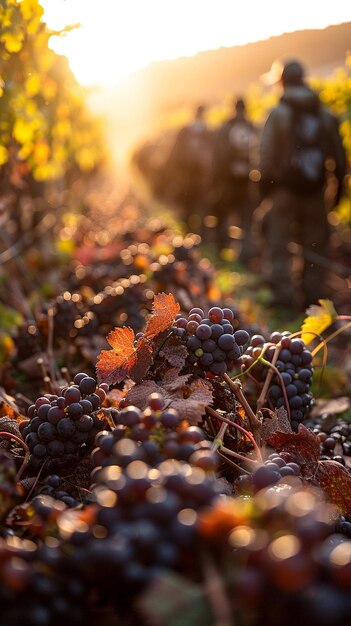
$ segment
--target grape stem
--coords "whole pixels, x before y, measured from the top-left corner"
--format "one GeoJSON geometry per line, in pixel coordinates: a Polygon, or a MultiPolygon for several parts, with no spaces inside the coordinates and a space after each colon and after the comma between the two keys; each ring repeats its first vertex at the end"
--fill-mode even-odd
{"type": "Polygon", "coordinates": [[[16,475],[16,480],[19,481],[28,463],[30,454],[30,451],[26,443],[20,438],[12,433],[10,433],[6,431],[1,431],[0,433],[0,437],[6,437],[14,440],[24,449],[25,453],[24,459],[16,475]]]}
{"type": "MultiPolygon", "coordinates": [[[[223,416],[213,409],[207,405],[206,410],[208,414],[217,419],[221,420],[225,425],[234,427],[250,439],[256,453],[258,460],[262,462],[262,457],[260,449],[252,434],[244,428],[235,422],[223,416]]],[[[249,460],[255,463],[246,457],[230,450],[231,456],[235,456],[241,460],[249,460]]],[[[229,450],[222,445],[221,444],[220,449],[223,450],[229,450]]],[[[218,434],[217,438],[219,441],[220,430],[218,434]]]]}
{"type": "Polygon", "coordinates": [[[286,409],[289,419],[290,422],[291,420],[290,408],[289,404],[285,386],[281,374],[277,368],[271,363],[265,359],[261,359],[261,362],[266,366],[272,369],[278,377],[282,388],[282,391],[284,399],[286,405],[286,409]]]}
{"type": "MultiPolygon", "coordinates": [[[[313,349],[312,354],[314,356],[317,354],[320,349],[337,336],[341,333],[345,331],[346,329],[351,328],[351,322],[350,320],[347,324],[341,327],[336,330],[330,335],[322,341],[313,349]]],[[[337,320],[344,320],[350,319],[350,316],[339,316],[338,315],[337,320]]]]}
{"type": "Polygon", "coordinates": [[[275,365],[278,359],[280,353],[281,347],[280,343],[278,343],[274,352],[273,358],[272,359],[272,363],[269,363],[271,366],[268,372],[262,389],[257,402],[257,411],[260,411],[264,404],[267,392],[272,379],[276,369],[275,365]]]}
{"type": "Polygon", "coordinates": [[[212,451],[216,451],[220,447],[223,445],[223,439],[226,431],[229,425],[227,422],[222,422],[222,423],[219,430],[217,435],[216,435],[211,447],[212,451]]]}
{"type": "Polygon", "coordinates": [[[256,444],[260,444],[261,436],[261,422],[255,414],[252,409],[245,397],[242,390],[242,386],[241,382],[237,379],[233,381],[226,372],[223,376],[223,378],[235,395],[237,399],[244,408],[249,420],[250,425],[253,435],[256,444]]]}
{"type": "Polygon", "coordinates": [[[221,451],[218,451],[219,456],[224,459],[226,463],[235,468],[239,473],[239,474],[250,475],[251,475],[251,472],[247,470],[244,469],[244,468],[225,456],[221,451]]]}

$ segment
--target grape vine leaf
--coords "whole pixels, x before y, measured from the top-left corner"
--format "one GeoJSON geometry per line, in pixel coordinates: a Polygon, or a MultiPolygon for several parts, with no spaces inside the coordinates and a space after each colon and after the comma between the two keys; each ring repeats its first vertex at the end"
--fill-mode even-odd
{"type": "Polygon", "coordinates": [[[143,337],[139,338],[135,345],[135,338],[134,331],[128,327],[116,328],[105,337],[113,350],[103,350],[98,356],[98,360],[96,368],[98,382],[104,382],[110,385],[117,384],[128,376],[137,382],[141,380],[148,370],[152,362],[152,349],[148,341],[143,337]]]}
{"type": "Polygon", "coordinates": [[[276,409],[272,417],[265,418],[262,423],[261,438],[263,443],[267,441],[276,433],[292,433],[290,422],[286,409],[283,407],[279,407],[281,408],[276,409]]]}
{"type": "Polygon", "coordinates": [[[340,463],[330,460],[325,460],[323,461],[319,461],[315,476],[326,495],[327,499],[339,509],[341,513],[351,519],[351,475],[340,463]]]}
{"type": "Polygon", "coordinates": [[[320,335],[333,323],[337,316],[333,303],[329,300],[325,299],[319,299],[319,305],[312,305],[306,310],[307,316],[304,320],[301,330],[302,331],[301,338],[306,345],[310,343],[320,335]]]}
{"type": "Polygon", "coordinates": [[[165,408],[172,408],[178,411],[181,419],[186,419],[192,424],[196,424],[201,418],[205,411],[205,406],[211,404],[213,398],[213,394],[210,382],[200,379],[196,379],[187,383],[188,375],[178,376],[178,369],[172,368],[167,374],[163,380],[162,385],[158,385],[153,381],[148,380],[134,386],[128,393],[126,397],[127,401],[143,410],[148,406],[148,398],[151,393],[158,392],[163,396],[165,408]]]}
{"type": "Polygon", "coordinates": [[[268,438],[267,443],[279,452],[288,452],[294,455],[303,468],[303,466],[314,465],[318,462],[320,454],[320,444],[318,438],[310,429],[306,428],[303,424],[299,424],[298,433],[275,432],[268,438]]]}
{"type": "Polygon", "coordinates": [[[186,359],[188,354],[187,350],[185,346],[181,341],[179,337],[175,336],[171,336],[159,351],[159,356],[164,359],[173,367],[180,369],[182,369],[185,364],[186,359]]]}
{"type": "Polygon", "coordinates": [[[165,330],[171,327],[174,322],[176,314],[179,312],[180,308],[179,304],[175,301],[174,297],[171,293],[167,294],[163,293],[156,294],[154,298],[152,311],[147,321],[145,332],[145,338],[152,339],[165,330]]]}

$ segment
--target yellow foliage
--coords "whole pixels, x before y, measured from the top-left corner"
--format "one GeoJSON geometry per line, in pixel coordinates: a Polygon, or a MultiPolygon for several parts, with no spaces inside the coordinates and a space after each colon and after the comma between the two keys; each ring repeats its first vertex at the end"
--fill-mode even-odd
{"type": "Polygon", "coordinates": [[[313,305],[306,310],[307,316],[302,325],[302,331],[301,338],[304,342],[307,345],[320,336],[335,320],[337,316],[333,303],[330,300],[322,299],[319,301],[319,305],[313,305]]]}
{"type": "Polygon", "coordinates": [[[8,159],[8,152],[6,147],[2,145],[0,145],[0,166],[6,163],[8,159]]]}
{"type": "Polygon", "coordinates": [[[40,88],[41,82],[39,74],[30,74],[25,83],[26,92],[27,92],[29,96],[33,96],[37,94],[39,92],[40,88]]]}
{"type": "Polygon", "coordinates": [[[1,35],[1,40],[4,44],[7,51],[11,53],[16,53],[20,51],[22,47],[23,43],[24,36],[21,32],[14,34],[11,32],[6,32],[1,35]]]}
{"type": "Polygon", "coordinates": [[[28,21],[33,20],[33,18],[37,18],[39,21],[42,16],[44,12],[43,8],[41,6],[38,2],[38,0],[21,0],[20,6],[20,10],[25,20],[28,21]]]}
{"type": "Polygon", "coordinates": [[[34,145],[33,154],[35,160],[39,165],[47,163],[49,157],[50,151],[50,149],[48,145],[45,141],[41,140],[42,141],[39,141],[34,145]]]}
{"type": "Polygon", "coordinates": [[[24,144],[32,140],[34,131],[33,124],[28,122],[21,118],[17,118],[14,125],[13,132],[13,136],[20,144],[24,144]]]}

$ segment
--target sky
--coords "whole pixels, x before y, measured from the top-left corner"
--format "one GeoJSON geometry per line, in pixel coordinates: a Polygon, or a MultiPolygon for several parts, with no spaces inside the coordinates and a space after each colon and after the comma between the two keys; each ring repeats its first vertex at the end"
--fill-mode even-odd
{"type": "Polygon", "coordinates": [[[81,27],[62,37],[51,37],[51,45],[55,51],[68,57],[71,68],[78,80],[85,85],[115,85],[122,81],[124,77],[154,61],[173,59],[184,56],[191,56],[201,51],[243,44],[264,39],[285,32],[313,28],[323,28],[329,25],[351,21],[351,2],[347,0],[296,0],[287,4],[280,0],[192,0],[40,0],[44,10],[44,19],[50,28],[59,29],[70,24],[80,23],[81,27]]]}

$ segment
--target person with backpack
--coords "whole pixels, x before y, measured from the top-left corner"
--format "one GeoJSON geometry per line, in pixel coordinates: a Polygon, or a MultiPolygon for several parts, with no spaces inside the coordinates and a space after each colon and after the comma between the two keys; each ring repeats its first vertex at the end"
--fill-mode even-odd
{"type": "Polygon", "coordinates": [[[219,249],[230,246],[229,225],[240,227],[241,248],[237,260],[245,266],[253,255],[253,245],[251,229],[252,217],[254,209],[257,205],[256,183],[258,178],[258,163],[259,129],[246,117],[246,105],[243,97],[239,97],[235,100],[234,109],[234,115],[220,127],[215,138],[213,154],[213,192],[214,200],[212,210],[217,220],[216,237],[216,242],[219,249]]]}
{"type": "Polygon", "coordinates": [[[304,68],[298,60],[290,60],[281,65],[279,81],[283,89],[283,93],[278,104],[269,114],[262,131],[260,146],[260,185],[263,198],[270,198],[271,204],[265,224],[265,234],[270,265],[270,280],[273,293],[272,305],[290,309],[303,310],[309,305],[326,296],[326,255],[330,234],[327,211],[337,205],[343,193],[343,181],[346,174],[346,155],[339,129],[339,119],[326,107],[322,104],[317,94],[306,84],[304,68]],[[302,272],[297,277],[292,275],[292,259],[289,249],[289,242],[298,240],[303,254],[302,272]],[[326,187],[332,178],[336,191],[331,206],[327,208],[326,187]]]}
{"type": "Polygon", "coordinates": [[[205,121],[206,108],[203,104],[196,108],[194,119],[188,124],[181,128],[176,137],[166,167],[170,187],[169,194],[171,201],[175,201],[178,206],[180,215],[189,230],[196,232],[201,232],[205,209],[208,180],[211,165],[212,145],[212,132],[205,121]]]}

